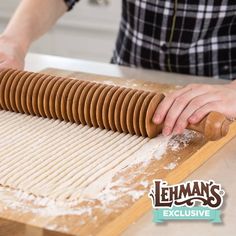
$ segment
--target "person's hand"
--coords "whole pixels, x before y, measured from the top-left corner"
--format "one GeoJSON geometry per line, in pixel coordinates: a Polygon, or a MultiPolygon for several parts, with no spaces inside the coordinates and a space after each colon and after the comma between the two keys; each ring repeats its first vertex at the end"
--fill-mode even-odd
{"type": "Polygon", "coordinates": [[[2,35],[0,35],[0,70],[5,68],[22,69],[24,68],[24,64],[25,54],[23,50],[20,47],[12,38],[2,35]]]}
{"type": "Polygon", "coordinates": [[[232,83],[224,85],[193,84],[190,84],[183,88],[169,94],[165,97],[159,105],[153,117],[153,122],[157,124],[163,123],[163,129],[162,133],[165,135],[176,134],[181,134],[189,123],[193,124],[197,123],[209,113],[209,112],[214,111],[220,112],[227,117],[231,119],[236,117],[236,83],[232,81],[232,83]]]}

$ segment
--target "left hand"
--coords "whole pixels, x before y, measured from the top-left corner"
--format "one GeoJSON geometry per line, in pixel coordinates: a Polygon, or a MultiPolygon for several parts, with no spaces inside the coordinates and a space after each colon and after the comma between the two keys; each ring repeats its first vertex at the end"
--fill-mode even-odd
{"type": "Polygon", "coordinates": [[[25,56],[26,53],[15,40],[14,38],[6,36],[7,35],[0,35],[0,70],[3,69],[7,68],[18,69],[22,70],[24,68],[24,64],[25,56]]]}
{"type": "Polygon", "coordinates": [[[181,134],[189,123],[193,124],[197,123],[203,119],[209,112],[214,111],[219,112],[223,114],[228,118],[236,118],[236,81],[228,84],[222,85],[196,84],[190,84],[183,88],[166,95],[166,96],[159,105],[153,117],[153,122],[157,124],[164,123],[162,132],[164,135],[177,134],[181,134]]]}

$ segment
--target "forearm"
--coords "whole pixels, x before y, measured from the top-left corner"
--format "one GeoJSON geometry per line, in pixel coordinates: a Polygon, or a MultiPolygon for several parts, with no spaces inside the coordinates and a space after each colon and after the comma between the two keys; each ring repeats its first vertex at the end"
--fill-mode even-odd
{"type": "Polygon", "coordinates": [[[66,12],[67,8],[63,0],[22,0],[14,15],[13,16],[3,34],[4,36],[9,38],[14,39],[24,53],[26,53],[31,43],[45,33],[54,25],[58,18],[66,12]]]}
{"type": "Polygon", "coordinates": [[[229,84],[229,85],[234,88],[236,89],[236,79],[229,84]]]}

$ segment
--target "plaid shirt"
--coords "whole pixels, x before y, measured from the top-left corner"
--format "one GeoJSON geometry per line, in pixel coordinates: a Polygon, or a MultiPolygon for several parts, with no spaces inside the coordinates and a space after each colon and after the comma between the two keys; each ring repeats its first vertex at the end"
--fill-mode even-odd
{"type": "Polygon", "coordinates": [[[205,76],[218,77],[226,79],[236,79],[236,0],[196,0],[192,1],[184,0],[123,0],[122,15],[119,32],[114,53],[112,59],[112,63],[128,66],[139,67],[194,75],[205,76]]]}

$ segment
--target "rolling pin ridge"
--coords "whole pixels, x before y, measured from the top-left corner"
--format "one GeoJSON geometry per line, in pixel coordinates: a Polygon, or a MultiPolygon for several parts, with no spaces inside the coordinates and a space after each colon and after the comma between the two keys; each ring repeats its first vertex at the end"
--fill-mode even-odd
{"type": "MultiPolygon", "coordinates": [[[[157,125],[152,122],[153,115],[158,105],[164,97],[163,93],[139,90],[123,87],[102,84],[70,78],[65,78],[37,73],[8,69],[0,71],[0,108],[5,110],[28,114],[68,121],[80,124],[104,128],[126,133],[130,132],[137,135],[152,138],[161,133],[162,128],[162,124],[157,125]]],[[[200,123],[193,125],[188,125],[188,129],[194,130],[204,134],[207,139],[212,140],[216,140],[225,136],[228,132],[230,122],[222,114],[215,112],[210,112],[200,123]]]]}

